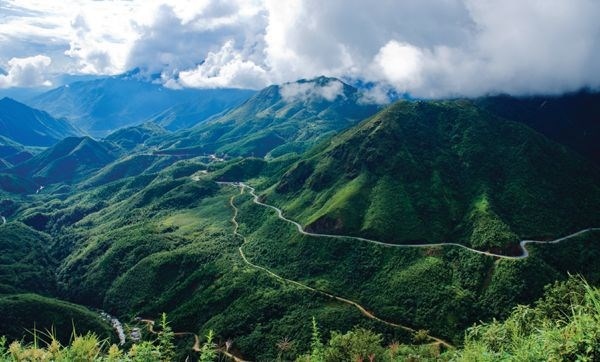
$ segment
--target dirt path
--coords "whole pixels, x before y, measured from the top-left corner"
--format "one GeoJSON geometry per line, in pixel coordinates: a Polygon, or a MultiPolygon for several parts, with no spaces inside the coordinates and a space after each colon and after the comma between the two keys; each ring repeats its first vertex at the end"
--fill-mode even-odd
{"type": "MultiPolygon", "coordinates": [[[[240,187],[240,194],[232,196],[230,199],[230,205],[233,210],[233,216],[231,220],[234,226],[233,234],[239,237],[244,241],[238,249],[240,254],[244,262],[248,265],[256,269],[263,271],[275,279],[285,283],[289,283],[299,287],[305,289],[318,293],[327,297],[355,307],[364,315],[368,318],[372,319],[392,327],[398,328],[414,334],[418,331],[410,327],[384,320],[378,317],[358,303],[354,301],[308,286],[297,281],[285,278],[277,274],[265,267],[257,265],[248,260],[243,250],[243,248],[248,242],[247,238],[238,232],[239,226],[237,218],[239,212],[234,202],[236,197],[243,194],[246,187],[243,183],[240,187]]],[[[439,338],[429,335],[426,336],[435,343],[441,344],[449,348],[454,348],[451,344],[439,338]]],[[[252,192],[251,193],[255,198],[256,203],[256,195],[252,192]]]]}

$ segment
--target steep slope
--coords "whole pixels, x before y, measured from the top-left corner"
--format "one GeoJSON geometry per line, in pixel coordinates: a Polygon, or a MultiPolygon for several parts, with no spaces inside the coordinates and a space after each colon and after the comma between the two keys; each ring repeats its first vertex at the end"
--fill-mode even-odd
{"type": "Polygon", "coordinates": [[[233,108],[241,104],[255,93],[255,91],[250,90],[215,89],[205,90],[194,99],[190,101],[171,106],[148,120],[153,122],[170,131],[189,128],[194,126],[199,123],[221,115],[223,112],[233,108]]]}
{"type": "Polygon", "coordinates": [[[11,172],[21,176],[31,178],[38,182],[43,184],[59,182],[71,182],[83,179],[91,172],[100,168],[108,164],[116,159],[118,155],[116,147],[109,143],[96,141],[88,137],[76,138],[78,137],[69,137],[28,160],[15,167],[11,172]]]}
{"type": "Polygon", "coordinates": [[[38,332],[55,331],[57,339],[62,343],[67,343],[72,339],[73,327],[78,334],[94,333],[107,341],[115,341],[115,335],[110,325],[97,314],[82,306],[35,294],[15,294],[13,295],[0,295],[0,331],[11,340],[22,340],[29,341],[34,340],[31,331],[35,328],[38,332]]]}
{"type": "Polygon", "coordinates": [[[105,139],[107,141],[113,143],[126,150],[130,151],[139,148],[144,148],[146,140],[153,138],[159,138],[168,134],[166,130],[153,123],[149,122],[141,125],[123,128],[116,131],[108,135],[105,139]]]}
{"type": "Polygon", "coordinates": [[[581,157],[523,125],[497,118],[476,107],[471,101],[399,102],[336,138],[330,143],[294,165],[277,183],[268,197],[281,204],[289,215],[302,221],[308,229],[333,233],[354,234],[397,243],[458,241],[483,249],[500,249],[512,246],[521,238],[541,238],[562,236],[581,228],[600,225],[600,171],[581,157]]]}
{"type": "MultiPolygon", "coordinates": [[[[233,89],[205,90],[190,89],[174,90],[130,74],[121,76],[76,82],[51,90],[32,99],[31,103],[37,107],[45,110],[56,117],[64,117],[68,119],[80,128],[95,136],[104,136],[111,132],[120,128],[141,123],[156,115],[178,104],[198,101],[206,106],[202,111],[194,114],[184,114],[182,125],[201,122],[212,115],[217,114],[240,103],[250,95],[253,91],[233,89]]],[[[169,121],[162,119],[167,124],[179,125],[178,114],[170,114],[169,121]]]]}
{"type": "Polygon", "coordinates": [[[4,98],[0,100],[0,135],[27,146],[49,146],[68,136],[73,136],[81,134],[76,129],[63,119],[55,119],[45,112],[34,109],[9,98],[4,98]]]}
{"type": "Polygon", "coordinates": [[[31,229],[20,223],[10,222],[2,226],[0,245],[1,256],[0,261],[0,294],[34,292],[44,294],[54,293],[56,288],[54,276],[55,262],[48,254],[48,249],[51,242],[49,236],[31,229]]]}
{"type": "Polygon", "coordinates": [[[304,80],[279,86],[274,85],[264,89],[237,108],[218,118],[186,131],[175,133],[163,144],[163,148],[172,149],[192,149],[198,152],[219,152],[234,155],[256,156],[261,157],[268,154],[276,156],[290,152],[301,152],[332,135],[353,125],[376,112],[377,106],[362,104],[359,92],[354,88],[336,79],[320,77],[312,80],[304,80]]]}
{"type": "Polygon", "coordinates": [[[32,157],[32,154],[26,150],[24,146],[6,137],[0,136],[0,170],[22,162],[32,157]]]}
{"type": "Polygon", "coordinates": [[[36,327],[38,331],[46,331],[54,328],[60,341],[65,342],[69,341],[75,324],[78,333],[95,332],[106,338],[111,338],[114,334],[109,325],[96,314],[83,307],[55,299],[47,296],[56,294],[56,281],[55,276],[56,262],[50,255],[52,240],[50,236],[36,231],[18,222],[10,222],[0,226],[2,235],[0,239],[0,316],[0,331],[10,339],[19,340],[31,340],[33,337],[29,331],[36,327]]]}
{"type": "Polygon", "coordinates": [[[564,144],[600,165],[600,119],[600,93],[596,92],[582,91],[581,92],[559,96],[545,96],[519,97],[503,96],[487,97],[475,100],[477,104],[483,108],[501,117],[524,123],[541,133],[558,142],[564,144]]]}

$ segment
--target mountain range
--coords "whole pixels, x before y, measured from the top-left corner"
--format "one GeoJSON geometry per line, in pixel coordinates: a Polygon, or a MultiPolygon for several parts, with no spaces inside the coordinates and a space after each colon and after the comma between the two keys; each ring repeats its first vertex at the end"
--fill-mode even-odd
{"type": "Polygon", "coordinates": [[[596,93],[588,91],[559,97],[494,97],[441,100],[401,100],[387,106],[368,104],[360,91],[338,79],[324,77],[271,86],[257,92],[233,90],[197,91],[163,89],[133,74],[76,83],[49,92],[34,104],[62,112],[79,128],[103,137],[63,134],[44,148],[30,146],[2,133],[0,140],[0,213],[8,222],[0,224],[0,310],[11,325],[0,323],[1,332],[13,339],[27,338],[21,328],[63,326],[75,319],[82,328],[110,338],[110,329],[93,310],[102,308],[132,328],[148,329],[140,319],[153,319],[166,311],[173,330],[178,332],[177,358],[186,359],[196,335],[214,329],[218,340],[232,340],[230,352],[250,360],[275,360],[282,355],[277,343],[292,339],[300,352],[311,347],[311,318],[324,331],[375,330],[387,345],[396,341],[415,351],[433,346],[442,354],[444,343],[460,346],[473,323],[508,317],[518,304],[532,303],[543,295],[544,287],[577,272],[596,285],[599,281],[600,232],[586,229],[600,226],[600,169],[597,163],[596,93]],[[528,254],[522,258],[521,239],[553,240],[582,230],[579,234],[555,244],[527,244],[528,254]],[[48,311],[46,319],[34,318],[48,311]],[[430,247],[410,245],[437,243],[430,247]]]}
{"type": "Polygon", "coordinates": [[[179,149],[191,149],[197,152],[224,153],[231,155],[253,156],[262,157],[267,155],[274,157],[293,152],[300,153],[340,131],[356,124],[361,120],[375,113],[379,109],[375,105],[364,103],[361,95],[357,89],[334,78],[320,77],[310,80],[306,80],[267,87],[236,108],[219,117],[189,129],[175,133],[162,142],[160,147],[169,152],[179,149]]]}
{"type": "Polygon", "coordinates": [[[28,102],[33,106],[44,110],[55,117],[68,119],[75,126],[96,137],[104,136],[120,128],[140,124],[153,118],[160,124],[170,129],[177,129],[201,122],[241,103],[251,95],[254,91],[239,89],[169,89],[156,82],[138,77],[134,71],[118,76],[80,81],[64,85],[34,97],[28,102]],[[181,112],[174,112],[173,107],[181,112]]]}

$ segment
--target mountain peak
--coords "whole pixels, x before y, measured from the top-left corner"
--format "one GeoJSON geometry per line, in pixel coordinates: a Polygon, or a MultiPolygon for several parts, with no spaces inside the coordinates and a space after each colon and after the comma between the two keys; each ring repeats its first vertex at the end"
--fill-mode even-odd
{"type": "Polygon", "coordinates": [[[4,105],[11,104],[17,104],[24,105],[20,102],[19,102],[12,98],[8,97],[2,97],[4,98],[0,99],[0,104],[4,105]]]}

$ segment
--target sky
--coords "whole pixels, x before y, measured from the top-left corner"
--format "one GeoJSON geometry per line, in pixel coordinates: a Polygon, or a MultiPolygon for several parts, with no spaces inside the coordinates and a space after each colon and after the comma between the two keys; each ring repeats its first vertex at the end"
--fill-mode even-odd
{"type": "Polygon", "coordinates": [[[0,88],[19,87],[53,87],[60,74],[115,75],[137,67],[150,74],[161,74],[160,82],[170,88],[200,88],[233,87],[259,89],[269,85],[322,75],[374,84],[367,95],[373,102],[384,103],[389,90],[426,98],[435,98],[503,93],[515,94],[556,94],[586,87],[597,89],[600,84],[600,0],[256,0],[216,0],[164,1],[159,0],[95,1],[0,0],[0,88]]]}

